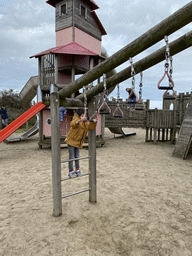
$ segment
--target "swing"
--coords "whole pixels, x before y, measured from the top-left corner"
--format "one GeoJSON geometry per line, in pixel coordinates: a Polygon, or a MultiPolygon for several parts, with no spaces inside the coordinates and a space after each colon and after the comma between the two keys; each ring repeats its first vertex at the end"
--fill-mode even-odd
{"type": "Polygon", "coordinates": [[[128,102],[131,106],[132,103],[135,108],[135,105],[138,101],[137,94],[136,96],[135,89],[135,73],[133,65],[132,59],[130,56],[129,60],[131,64],[131,71],[132,81],[132,85],[131,92],[127,100],[127,104],[128,102]],[[130,101],[131,97],[134,93],[136,100],[134,101],[130,101]]]}
{"type": "Polygon", "coordinates": [[[172,100],[176,98],[176,93],[173,89],[174,87],[174,83],[172,79],[172,75],[173,71],[172,66],[172,57],[170,55],[168,41],[168,37],[166,36],[164,37],[166,44],[166,51],[165,55],[166,59],[165,67],[165,71],[163,76],[158,83],[157,87],[161,90],[166,90],[166,91],[163,95],[163,99],[167,99],[172,100]],[[169,86],[162,86],[161,83],[165,77],[166,75],[167,77],[169,82],[169,86]],[[174,91],[172,95],[170,95],[166,93],[170,90],[174,91]],[[169,72],[168,74],[169,63],[168,63],[170,60],[170,67],[169,72]],[[169,74],[170,72],[170,76],[169,74]]]}
{"type": "Polygon", "coordinates": [[[174,100],[176,97],[177,96],[175,91],[173,89],[173,94],[171,95],[168,94],[168,90],[166,90],[163,96],[163,99],[170,100],[174,100]]]}
{"type": "Polygon", "coordinates": [[[145,110],[145,106],[142,98],[142,91],[143,81],[142,83],[143,74],[144,73],[140,72],[140,76],[141,78],[139,86],[140,87],[139,94],[139,100],[137,102],[135,106],[135,110],[145,110]]]}
{"type": "Polygon", "coordinates": [[[99,106],[98,113],[101,114],[110,114],[111,112],[111,110],[106,101],[107,96],[106,93],[106,74],[103,74],[104,91],[104,100],[100,107],[99,106]]]}
{"type": "Polygon", "coordinates": [[[123,112],[120,107],[119,104],[119,99],[120,95],[119,90],[119,83],[117,86],[118,91],[117,92],[117,106],[114,112],[113,113],[113,117],[118,118],[122,118],[124,114],[123,113],[123,112]]]}

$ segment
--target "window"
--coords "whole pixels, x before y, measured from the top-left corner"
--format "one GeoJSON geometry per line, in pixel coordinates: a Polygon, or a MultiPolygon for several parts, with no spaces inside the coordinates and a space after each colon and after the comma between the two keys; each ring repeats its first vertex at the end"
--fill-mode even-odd
{"type": "Polygon", "coordinates": [[[82,15],[85,19],[85,7],[81,5],[81,17],[82,15]]]}
{"type": "Polygon", "coordinates": [[[80,4],[79,14],[86,19],[87,19],[87,8],[86,8],[82,5],[80,4]]]}
{"type": "Polygon", "coordinates": [[[60,5],[60,16],[67,14],[67,3],[60,5]]]}

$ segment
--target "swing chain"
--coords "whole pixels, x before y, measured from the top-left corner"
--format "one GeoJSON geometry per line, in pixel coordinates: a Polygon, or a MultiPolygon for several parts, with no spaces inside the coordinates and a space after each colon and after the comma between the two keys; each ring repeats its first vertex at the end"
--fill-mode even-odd
{"type": "Polygon", "coordinates": [[[168,36],[165,36],[164,38],[166,45],[166,50],[165,55],[167,62],[168,60],[168,59],[170,56],[170,50],[168,42],[168,36]]]}
{"type": "Polygon", "coordinates": [[[166,60],[165,67],[165,73],[169,73],[168,72],[169,63],[168,62],[170,58],[170,50],[168,42],[168,36],[164,36],[164,38],[166,45],[166,49],[165,56],[166,60]]]}
{"type": "Polygon", "coordinates": [[[139,93],[139,97],[141,100],[142,95],[142,91],[143,81],[143,74],[141,70],[140,75],[140,81],[139,88],[140,86],[139,93]]]}
{"type": "Polygon", "coordinates": [[[119,90],[119,84],[117,84],[117,106],[119,106],[120,93],[119,90]]]}
{"type": "Polygon", "coordinates": [[[83,86],[83,90],[84,100],[84,116],[86,114],[87,104],[86,90],[86,88],[87,87],[83,86]]]}
{"type": "Polygon", "coordinates": [[[130,56],[129,60],[131,65],[131,69],[132,83],[132,90],[136,89],[135,88],[135,76],[134,78],[135,74],[135,70],[134,70],[132,58],[130,56]]]}
{"type": "Polygon", "coordinates": [[[172,56],[170,56],[170,67],[169,74],[170,72],[169,86],[172,86],[172,82],[171,84],[173,70],[172,64],[173,60],[172,61],[172,56]]]}
{"type": "Polygon", "coordinates": [[[104,98],[104,102],[105,101],[107,97],[106,92],[107,92],[106,83],[106,74],[103,74],[103,78],[104,88],[104,96],[103,94],[104,98]]]}

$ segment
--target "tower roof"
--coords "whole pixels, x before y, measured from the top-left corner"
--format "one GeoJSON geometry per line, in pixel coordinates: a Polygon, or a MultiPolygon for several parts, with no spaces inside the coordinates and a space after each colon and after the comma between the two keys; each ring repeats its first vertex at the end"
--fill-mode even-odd
{"type": "Polygon", "coordinates": [[[97,15],[95,11],[91,11],[91,13],[97,24],[100,30],[102,35],[106,35],[107,33],[102,24],[97,15]]]}
{"type": "Polygon", "coordinates": [[[95,56],[99,56],[99,57],[103,58],[103,57],[89,50],[75,42],[72,42],[68,44],[63,46],[60,46],[52,48],[49,49],[32,56],[29,58],[37,57],[35,58],[51,53],[64,54],[81,55],[95,56]]]}
{"type": "MultiPolygon", "coordinates": [[[[99,8],[96,3],[92,0],[85,0],[91,7],[92,10],[95,10],[99,8]]],[[[47,0],[46,2],[54,7],[55,7],[56,4],[62,1],[60,0],[47,0]]]]}

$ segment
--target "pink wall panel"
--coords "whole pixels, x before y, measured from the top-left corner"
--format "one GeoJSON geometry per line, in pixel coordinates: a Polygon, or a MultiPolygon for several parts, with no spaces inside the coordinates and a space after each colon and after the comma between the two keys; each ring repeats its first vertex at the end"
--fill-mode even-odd
{"type": "Polygon", "coordinates": [[[62,30],[57,31],[56,34],[56,47],[68,44],[72,42],[73,41],[72,38],[73,33],[72,31],[72,27],[67,28],[62,30]]]}
{"type": "Polygon", "coordinates": [[[88,49],[89,50],[95,52],[93,53],[101,54],[101,41],[100,41],[84,32],[77,28],[75,28],[75,42],[88,49]]]}
{"type": "MultiPolygon", "coordinates": [[[[43,135],[47,136],[45,137],[50,137],[51,135],[51,116],[50,109],[46,109],[42,110],[42,121],[43,135]]],[[[63,117],[63,122],[64,123],[60,124],[60,135],[62,136],[66,136],[70,128],[70,123],[72,119],[71,111],[69,110],[67,110],[67,115],[63,117]]],[[[96,128],[96,135],[101,135],[101,126],[102,128],[101,121],[101,115],[99,114],[97,114],[97,118],[98,122],[96,128]]]]}
{"type": "Polygon", "coordinates": [[[63,54],[59,54],[58,57],[58,67],[70,65],[72,65],[72,55],[63,54]]]}

